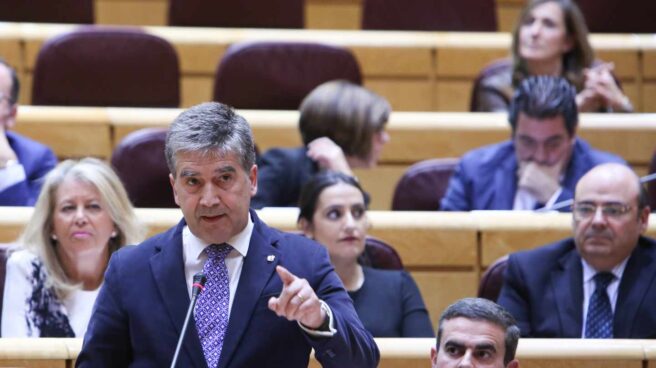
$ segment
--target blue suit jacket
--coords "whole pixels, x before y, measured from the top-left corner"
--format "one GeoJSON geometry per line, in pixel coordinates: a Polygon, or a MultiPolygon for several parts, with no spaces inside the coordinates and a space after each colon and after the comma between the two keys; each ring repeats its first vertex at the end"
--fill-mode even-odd
{"type": "Polygon", "coordinates": [[[5,206],[30,206],[34,204],[40,192],[45,176],[57,163],[57,159],[53,152],[46,146],[40,143],[10,131],[6,131],[6,135],[10,145],[16,154],[19,162],[23,166],[26,176],[25,180],[17,183],[1,191],[0,192],[0,205],[5,206]]]}
{"type": "MultiPolygon", "coordinates": [[[[266,226],[251,212],[255,225],[233,304],[222,352],[219,367],[308,367],[310,349],[315,348],[317,358],[326,367],[375,367],[380,359],[377,346],[358,318],[351,301],[331,265],[326,250],[318,244],[299,236],[280,232],[266,226]],[[267,303],[269,298],[280,293],[283,285],[274,269],[279,263],[299,277],[306,278],[317,294],[332,310],[337,333],[330,338],[311,337],[303,332],[297,324],[280,317],[268,309],[267,303]],[[268,261],[269,255],[276,256],[273,262],[268,261]]],[[[185,225],[183,220],[177,226],[134,247],[123,248],[112,256],[106,272],[104,284],[98,296],[77,363],[78,367],[165,367],[170,365],[190,300],[184,274],[181,231],[185,225]]],[[[179,367],[207,367],[195,325],[192,319],[188,329],[178,363],[179,367]]]]}
{"type": "MultiPolygon", "coordinates": [[[[518,165],[512,140],[472,150],[464,155],[451,178],[445,195],[441,202],[440,209],[447,211],[493,210],[512,210],[517,186],[517,173],[518,165]]],[[[623,159],[612,154],[592,149],[588,143],[580,139],[576,139],[572,155],[561,184],[562,190],[557,202],[572,199],[576,184],[581,177],[593,167],[602,163],[611,162],[626,163],[623,159]]]]}
{"type": "MultiPolygon", "coordinates": [[[[503,285],[498,303],[507,309],[517,320],[522,336],[532,337],[577,338],[582,337],[583,301],[583,275],[581,259],[575,248],[574,240],[570,238],[539,248],[510,255],[503,285]]],[[[620,283],[613,324],[615,338],[632,338],[651,339],[656,337],[656,241],[645,237],[641,237],[627,264],[620,283]]]]}

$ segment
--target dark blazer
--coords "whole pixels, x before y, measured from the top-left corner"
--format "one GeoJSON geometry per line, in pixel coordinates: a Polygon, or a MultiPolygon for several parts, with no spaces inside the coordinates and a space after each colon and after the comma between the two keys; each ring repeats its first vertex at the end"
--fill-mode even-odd
{"type": "MultiPolygon", "coordinates": [[[[445,195],[441,202],[440,209],[446,211],[497,210],[512,210],[517,186],[517,173],[518,165],[513,142],[509,140],[504,142],[479,148],[468,152],[462,157],[451,178],[445,195]]],[[[602,163],[613,162],[627,164],[623,159],[615,155],[593,149],[586,141],[577,138],[572,152],[572,156],[565,172],[564,178],[561,184],[562,190],[557,202],[573,198],[575,187],[579,179],[593,167],[602,163]]],[[[569,209],[563,207],[562,212],[569,209]]]]}
{"type": "MultiPolygon", "coordinates": [[[[322,246],[300,236],[284,233],[268,227],[251,211],[255,226],[232,307],[219,367],[307,367],[311,348],[315,349],[317,359],[326,367],[375,367],[380,359],[377,346],[358,318],[351,301],[331,265],[326,251],[322,246]],[[280,293],[282,284],[274,269],[280,263],[297,276],[306,278],[317,294],[332,310],[337,333],[330,338],[311,337],[302,331],[296,322],[291,322],[269,310],[267,304],[269,298],[280,293]],[[270,254],[276,256],[273,262],[268,261],[270,254]]],[[[149,239],[137,246],[124,248],[114,253],[107,268],[104,284],[98,296],[77,363],[77,367],[164,367],[170,365],[190,300],[184,274],[181,232],[186,223],[182,220],[176,227],[149,239]]],[[[178,367],[206,367],[203,353],[193,320],[191,320],[178,363],[178,367]]]]}
{"type": "MultiPolygon", "coordinates": [[[[516,253],[510,255],[503,285],[498,303],[507,309],[517,320],[522,336],[531,337],[578,338],[582,337],[583,301],[583,275],[581,259],[575,247],[574,240],[571,238],[531,250],[516,253]]],[[[656,241],[645,237],[640,237],[638,244],[629,259],[620,283],[614,317],[614,338],[636,338],[647,339],[656,338],[656,241]]]]}
{"type": "Polygon", "coordinates": [[[318,164],[307,156],[307,149],[304,147],[296,148],[273,148],[264,153],[258,160],[258,190],[251,202],[251,208],[260,209],[264,207],[292,207],[297,206],[302,187],[313,175],[319,171],[318,164]]]}
{"type": "Polygon", "coordinates": [[[57,165],[57,159],[51,149],[40,143],[8,130],[6,133],[9,144],[16,154],[19,162],[23,167],[26,175],[25,180],[17,183],[1,191],[0,192],[0,205],[5,206],[32,206],[38,197],[46,174],[57,165]]]}

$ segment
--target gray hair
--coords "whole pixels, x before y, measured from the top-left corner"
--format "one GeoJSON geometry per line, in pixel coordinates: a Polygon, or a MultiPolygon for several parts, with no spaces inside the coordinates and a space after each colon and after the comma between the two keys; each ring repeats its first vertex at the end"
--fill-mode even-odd
{"type": "Polygon", "coordinates": [[[56,293],[61,296],[79,287],[68,278],[57,256],[55,248],[57,243],[51,237],[54,227],[54,214],[57,202],[57,190],[66,179],[71,178],[93,185],[99,192],[101,201],[105,205],[116,228],[117,236],[108,240],[109,255],[124,245],[139,243],[145,236],[145,227],[139,222],[130,202],[126,191],[117,175],[106,163],[94,158],[85,158],[79,161],[73,160],[67,160],[59,164],[47,175],[34,209],[32,216],[20,237],[19,242],[38,256],[43,263],[48,274],[48,287],[53,287],[56,293]]]}
{"type": "Polygon", "coordinates": [[[489,322],[502,328],[505,332],[505,349],[504,364],[507,365],[514,360],[520,334],[520,330],[513,316],[501,306],[491,301],[481,298],[464,298],[450,305],[443,313],[440,318],[437,336],[437,347],[439,351],[444,322],[456,318],[461,317],[472,320],[489,322]]]}
{"type": "Polygon", "coordinates": [[[176,155],[181,152],[198,152],[204,154],[221,156],[231,153],[236,155],[245,171],[248,172],[255,163],[255,151],[252,133],[248,122],[234,111],[231,107],[217,102],[209,102],[194,106],[182,112],[171,124],[166,139],[165,153],[168,166],[172,175],[176,177],[176,155]]]}

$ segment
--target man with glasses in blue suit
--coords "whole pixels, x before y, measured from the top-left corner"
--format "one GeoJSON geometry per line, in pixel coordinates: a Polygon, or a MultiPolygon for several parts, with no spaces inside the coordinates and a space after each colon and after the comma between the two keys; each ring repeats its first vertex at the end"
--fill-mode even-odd
{"type": "Polygon", "coordinates": [[[582,177],[576,187],[573,209],[573,223],[574,237],[531,250],[510,254],[503,287],[498,302],[516,318],[522,336],[531,337],[575,338],[656,338],[656,328],[656,241],[642,235],[647,230],[650,210],[646,193],[637,176],[627,166],[611,163],[597,166],[582,177]]]}

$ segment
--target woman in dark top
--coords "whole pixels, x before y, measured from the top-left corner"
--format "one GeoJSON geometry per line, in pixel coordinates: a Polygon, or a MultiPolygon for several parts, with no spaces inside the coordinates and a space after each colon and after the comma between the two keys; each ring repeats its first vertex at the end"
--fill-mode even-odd
{"type": "Polygon", "coordinates": [[[594,54],[588,39],[588,32],[583,15],[573,0],[532,0],[523,10],[513,32],[511,54],[511,60],[498,61],[486,68],[474,89],[472,99],[472,111],[507,111],[514,89],[526,77],[532,75],[552,75],[565,77],[577,90],[577,104],[579,112],[631,112],[633,107],[612,74],[614,67],[612,63],[595,62],[594,54]]]}
{"type": "Polygon", "coordinates": [[[302,186],[313,175],[322,170],[335,170],[352,176],[352,169],[374,167],[377,162],[384,145],[390,138],[384,130],[391,110],[389,103],[382,97],[362,87],[347,81],[337,80],[324,83],[313,90],[303,101],[300,107],[299,127],[304,146],[296,148],[274,148],[264,153],[258,161],[258,190],[251,203],[252,208],[296,206],[302,186]]]}
{"type": "Polygon", "coordinates": [[[300,210],[298,224],[304,233],[326,247],[336,271],[353,300],[355,308],[365,327],[376,337],[434,337],[431,322],[420,293],[413,279],[406,271],[394,270],[380,270],[361,266],[357,261],[359,256],[364,252],[367,229],[369,225],[366,213],[365,194],[355,179],[342,173],[330,171],[323,171],[310,179],[302,190],[299,204],[300,210]]]}

